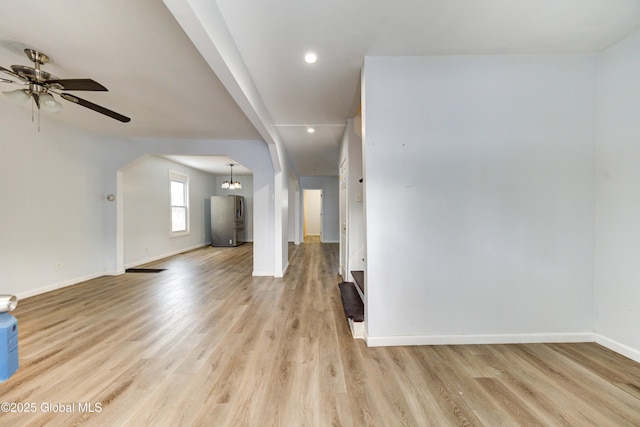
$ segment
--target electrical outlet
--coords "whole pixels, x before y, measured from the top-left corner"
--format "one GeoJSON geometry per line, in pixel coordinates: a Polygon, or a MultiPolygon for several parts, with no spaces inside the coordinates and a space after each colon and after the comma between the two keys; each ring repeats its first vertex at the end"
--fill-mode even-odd
{"type": "Polygon", "coordinates": [[[62,265],[61,263],[57,263],[55,267],[55,271],[58,272],[62,270],[62,265]]]}

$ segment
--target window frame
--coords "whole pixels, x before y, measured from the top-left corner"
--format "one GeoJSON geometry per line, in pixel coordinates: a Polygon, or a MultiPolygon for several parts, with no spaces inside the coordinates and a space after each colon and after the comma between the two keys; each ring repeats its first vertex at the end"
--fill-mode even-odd
{"type": "Polygon", "coordinates": [[[170,237],[177,237],[191,234],[190,233],[190,224],[189,217],[190,219],[189,198],[189,176],[183,173],[171,170],[169,170],[169,229],[170,237]],[[173,205],[172,182],[178,182],[184,184],[184,205],[173,205]],[[185,229],[176,231],[173,230],[173,221],[174,217],[173,214],[174,208],[184,208],[185,229]]]}

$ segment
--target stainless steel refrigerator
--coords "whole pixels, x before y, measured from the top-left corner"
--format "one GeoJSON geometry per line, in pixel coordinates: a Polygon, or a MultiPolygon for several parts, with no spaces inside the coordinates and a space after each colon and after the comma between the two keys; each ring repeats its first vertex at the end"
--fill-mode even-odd
{"type": "Polygon", "coordinates": [[[235,195],[227,196],[211,196],[211,246],[237,246],[244,243],[245,235],[245,208],[244,197],[235,195]]]}

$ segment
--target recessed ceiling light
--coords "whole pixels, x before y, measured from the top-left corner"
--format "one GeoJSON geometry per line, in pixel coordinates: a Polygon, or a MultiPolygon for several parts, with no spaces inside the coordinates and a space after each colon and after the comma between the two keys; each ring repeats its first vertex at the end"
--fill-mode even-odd
{"type": "Polygon", "coordinates": [[[306,53],[304,59],[306,63],[312,64],[316,62],[317,61],[317,57],[315,53],[311,52],[307,52],[309,53],[306,53]]]}
{"type": "Polygon", "coordinates": [[[315,132],[315,129],[312,127],[308,127],[307,130],[307,132],[311,134],[315,132]]]}

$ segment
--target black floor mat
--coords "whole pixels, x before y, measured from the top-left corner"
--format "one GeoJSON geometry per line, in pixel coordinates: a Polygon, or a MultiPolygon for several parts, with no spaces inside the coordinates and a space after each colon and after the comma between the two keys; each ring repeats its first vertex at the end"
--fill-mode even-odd
{"type": "Polygon", "coordinates": [[[125,270],[126,273],[158,273],[165,270],[167,269],[144,268],[130,268],[125,270]]]}
{"type": "Polygon", "coordinates": [[[347,318],[351,318],[355,322],[360,322],[364,321],[364,305],[355,287],[355,284],[351,282],[341,282],[339,285],[343,307],[347,318]]]}

